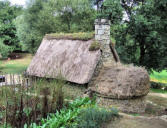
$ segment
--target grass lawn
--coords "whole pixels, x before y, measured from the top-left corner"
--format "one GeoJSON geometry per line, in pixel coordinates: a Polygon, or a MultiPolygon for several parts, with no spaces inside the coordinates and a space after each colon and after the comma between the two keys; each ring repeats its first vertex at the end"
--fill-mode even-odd
{"type": "Polygon", "coordinates": [[[4,73],[21,73],[25,70],[26,70],[32,59],[32,55],[30,54],[23,53],[22,55],[21,53],[22,58],[13,60],[0,60],[0,71],[4,73]]]}
{"type": "Polygon", "coordinates": [[[150,92],[156,93],[160,93],[167,94],[167,91],[166,90],[158,89],[152,89],[151,87],[150,92]]]}
{"type": "Polygon", "coordinates": [[[153,71],[153,72],[150,76],[151,81],[163,83],[167,83],[167,70],[163,70],[162,72],[157,72],[153,71]]]}

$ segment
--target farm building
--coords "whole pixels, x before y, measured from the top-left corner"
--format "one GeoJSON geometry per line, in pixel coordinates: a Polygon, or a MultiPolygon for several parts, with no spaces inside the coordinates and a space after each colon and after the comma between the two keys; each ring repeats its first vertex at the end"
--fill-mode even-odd
{"type": "Polygon", "coordinates": [[[100,43],[102,40],[101,48],[96,49],[94,50],[90,50],[91,45],[93,45],[93,43],[96,43],[94,39],[94,34],[92,33],[86,33],[68,34],[62,35],[64,34],[49,34],[45,36],[40,46],[27,71],[28,74],[34,76],[51,78],[55,78],[60,74],[68,81],[79,84],[84,84],[88,83],[91,79],[101,58],[102,58],[104,62],[105,58],[106,58],[114,62],[115,64],[115,61],[113,61],[113,55],[110,48],[110,22],[105,20],[103,21],[104,25],[100,29],[101,25],[96,25],[96,30],[95,37],[100,43]],[[104,49],[104,50],[102,54],[101,50],[104,49]]]}
{"type": "MultiPolygon", "coordinates": [[[[124,65],[119,62],[119,58],[114,47],[112,47],[110,39],[110,21],[105,19],[95,20],[95,40],[93,33],[64,34],[49,34],[45,36],[39,48],[27,70],[27,74],[31,76],[43,77],[48,78],[56,78],[60,75],[68,81],[74,83],[81,85],[88,84],[88,88],[92,91],[95,92],[104,97],[124,100],[129,99],[133,99],[137,97],[141,100],[141,98],[148,94],[149,90],[149,77],[147,72],[144,68],[124,65]]],[[[123,108],[134,112],[143,111],[143,102],[139,102],[139,100],[133,102],[132,108],[130,103],[127,108],[124,105],[123,108]]]]}

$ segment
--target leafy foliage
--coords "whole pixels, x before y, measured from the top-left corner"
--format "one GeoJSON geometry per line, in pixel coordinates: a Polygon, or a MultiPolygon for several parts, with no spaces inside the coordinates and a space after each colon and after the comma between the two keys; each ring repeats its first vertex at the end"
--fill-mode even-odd
{"type": "Polygon", "coordinates": [[[166,28],[167,24],[167,15],[165,14],[167,10],[167,1],[165,0],[151,0],[147,1],[133,1],[132,5],[130,4],[126,4],[127,7],[123,6],[126,11],[128,11],[128,15],[129,17],[124,23],[117,27],[117,31],[115,31],[116,47],[121,58],[123,62],[129,63],[133,63],[137,65],[144,66],[150,71],[154,70],[159,71],[167,67],[166,63],[167,57],[167,34],[166,36],[167,30],[166,28]]]}
{"type": "Polygon", "coordinates": [[[85,109],[82,110],[80,115],[78,119],[79,124],[78,127],[79,128],[101,128],[101,125],[107,122],[112,120],[114,117],[118,117],[118,110],[114,108],[110,109],[112,110],[107,110],[103,108],[97,108],[99,107],[95,108],[97,107],[93,108],[89,108],[85,109]]]}
{"type": "Polygon", "coordinates": [[[156,89],[162,89],[164,87],[162,86],[166,84],[159,83],[151,82],[150,86],[151,84],[151,88],[156,89]]]}
{"type": "Polygon", "coordinates": [[[9,52],[11,52],[15,50],[20,50],[19,41],[16,35],[16,28],[13,22],[14,19],[20,14],[21,8],[21,7],[14,6],[10,5],[11,4],[7,1],[0,1],[0,36],[1,34],[0,39],[0,52],[4,58],[5,57],[7,56],[9,52]]]}
{"type": "Polygon", "coordinates": [[[100,12],[99,12],[97,17],[100,18],[106,18],[110,20],[111,20],[112,24],[120,23],[122,19],[123,15],[123,10],[120,4],[120,0],[105,0],[102,5],[101,10],[100,12]]]}
{"type": "Polygon", "coordinates": [[[35,123],[31,125],[32,128],[36,127],[37,128],[49,128],[47,127],[51,128],[70,127],[72,128],[77,126],[77,122],[75,120],[77,119],[78,115],[80,112],[82,107],[87,106],[93,105],[94,101],[93,103],[89,98],[79,98],[81,99],[76,99],[76,100],[69,104],[69,107],[56,112],[55,114],[51,114],[46,118],[48,119],[42,119],[41,126],[37,126],[35,123]]]}
{"type": "Polygon", "coordinates": [[[32,53],[36,52],[36,51],[39,46],[44,35],[50,33],[56,33],[63,32],[67,33],[72,32],[70,33],[79,32],[89,32],[93,30],[94,29],[94,25],[93,25],[95,17],[96,17],[96,12],[92,7],[88,0],[50,0],[46,1],[40,0],[31,0],[28,4],[26,10],[25,8],[24,14],[20,16],[17,18],[15,23],[17,27],[17,34],[21,42],[21,43],[23,50],[32,52],[32,53]]]}
{"type": "Polygon", "coordinates": [[[4,42],[1,38],[0,40],[0,52],[2,56],[3,57],[7,57],[9,52],[11,51],[10,47],[6,45],[2,42],[4,42]]]}
{"type": "Polygon", "coordinates": [[[97,127],[104,122],[111,120],[112,120],[113,117],[117,117],[118,116],[118,112],[117,109],[112,108],[111,110],[102,109],[96,106],[95,101],[96,100],[91,100],[87,97],[83,98],[81,98],[77,99],[70,103],[68,107],[59,111],[58,110],[55,114],[51,114],[46,118],[48,119],[42,119],[42,124],[43,125],[39,126],[36,124],[35,123],[31,125],[32,128],[36,127],[37,128],[61,128],[92,128],[97,127]],[[92,123],[94,124],[89,124],[92,123]]]}

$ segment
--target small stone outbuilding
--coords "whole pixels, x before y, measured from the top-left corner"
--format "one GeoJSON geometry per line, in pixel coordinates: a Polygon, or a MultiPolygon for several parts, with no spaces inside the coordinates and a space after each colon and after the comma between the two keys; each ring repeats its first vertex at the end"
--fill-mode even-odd
{"type": "Polygon", "coordinates": [[[27,70],[28,75],[51,78],[56,78],[60,74],[68,81],[82,85],[88,84],[89,91],[90,90],[97,93],[99,96],[104,97],[110,99],[124,100],[129,103],[126,103],[126,107],[127,111],[138,112],[143,112],[144,110],[143,100],[141,100],[144,96],[148,94],[149,90],[149,76],[147,72],[144,68],[140,67],[135,67],[131,65],[124,65],[119,62],[119,58],[114,48],[111,44],[110,37],[110,21],[105,19],[97,19],[95,22],[95,40],[99,42],[100,44],[100,49],[94,51],[90,51],[89,49],[94,40],[90,38],[86,40],[80,40],[79,38],[75,39],[71,38],[57,38],[53,36],[45,36],[39,48],[30,65],[27,70]],[[139,99],[140,100],[135,101],[133,100],[133,105],[129,101],[130,99],[139,99]],[[140,109],[135,106],[140,106],[140,109]],[[142,101],[140,103],[137,101],[142,101]]]}

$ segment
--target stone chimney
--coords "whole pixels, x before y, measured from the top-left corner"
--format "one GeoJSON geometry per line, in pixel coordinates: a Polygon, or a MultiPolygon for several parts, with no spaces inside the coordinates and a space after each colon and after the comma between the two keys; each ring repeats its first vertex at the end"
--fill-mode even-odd
{"type": "Polygon", "coordinates": [[[107,63],[109,63],[113,60],[113,56],[110,48],[110,24],[111,26],[110,20],[104,19],[96,19],[95,22],[95,40],[99,41],[101,47],[102,53],[102,57],[101,59],[103,60],[101,60],[103,64],[103,65],[107,63]]]}

